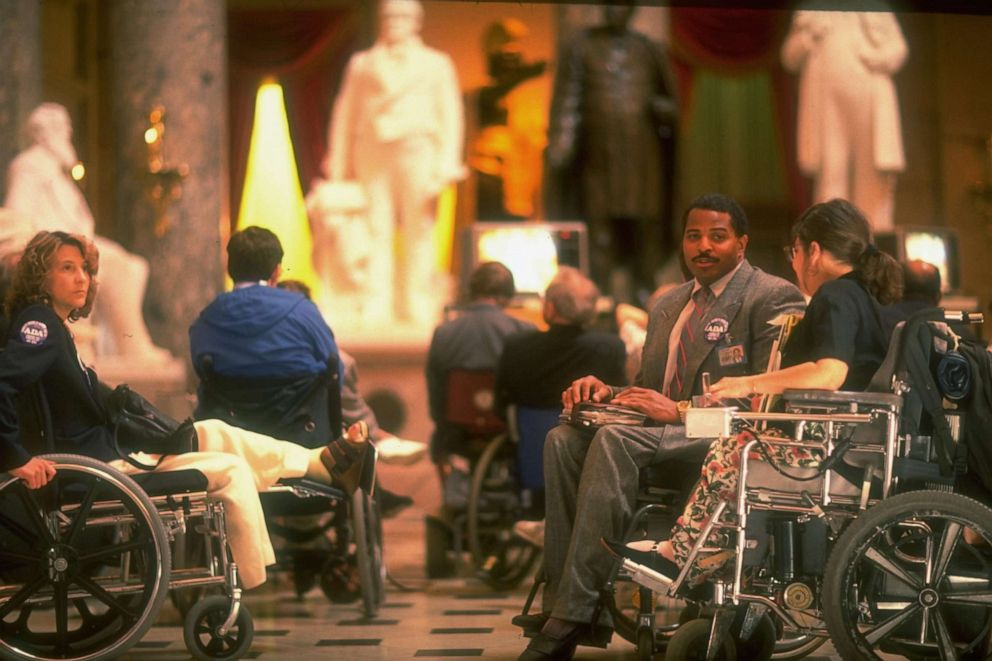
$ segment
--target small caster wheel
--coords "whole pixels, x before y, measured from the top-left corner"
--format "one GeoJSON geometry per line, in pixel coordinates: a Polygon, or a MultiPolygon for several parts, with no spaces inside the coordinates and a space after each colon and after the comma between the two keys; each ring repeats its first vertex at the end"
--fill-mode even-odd
{"type": "Polygon", "coordinates": [[[321,573],[319,581],[320,587],[326,597],[331,603],[340,604],[348,604],[357,601],[361,595],[361,587],[355,558],[353,556],[346,559],[334,559],[327,564],[321,573]]]}
{"type": "Polygon", "coordinates": [[[231,602],[228,597],[215,595],[196,603],[187,614],[184,623],[184,641],[189,652],[197,661],[208,661],[218,659],[234,660],[242,658],[248,651],[252,643],[254,633],[253,622],[250,614],[242,603],[237,616],[231,627],[223,635],[218,631],[230,612],[231,602]]]}
{"type": "Polygon", "coordinates": [[[637,659],[640,661],[651,661],[654,657],[656,649],[654,632],[651,628],[642,626],[638,630],[636,636],[636,645],[637,659]]]}
{"type": "MultiPolygon", "coordinates": [[[[697,618],[680,625],[669,641],[665,656],[666,661],[704,661],[707,657],[707,653],[711,624],[709,619],[697,618]]],[[[716,655],[717,661],[737,661],[736,649],[732,636],[726,635],[716,655]]]]}

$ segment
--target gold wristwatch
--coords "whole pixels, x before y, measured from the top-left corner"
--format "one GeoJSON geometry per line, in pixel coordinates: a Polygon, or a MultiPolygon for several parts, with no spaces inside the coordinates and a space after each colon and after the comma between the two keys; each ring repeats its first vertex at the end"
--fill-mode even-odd
{"type": "Polygon", "coordinates": [[[681,400],[676,403],[676,409],[678,413],[680,421],[684,426],[686,418],[686,414],[689,409],[692,408],[692,404],[690,400],[681,400]]]}

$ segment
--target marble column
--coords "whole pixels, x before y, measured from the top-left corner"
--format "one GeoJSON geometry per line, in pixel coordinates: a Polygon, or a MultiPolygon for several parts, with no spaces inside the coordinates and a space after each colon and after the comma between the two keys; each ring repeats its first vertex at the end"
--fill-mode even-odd
{"type": "Polygon", "coordinates": [[[6,191],[6,171],[10,162],[17,154],[21,146],[21,130],[28,115],[41,101],[40,3],[35,0],[0,0],[0,64],[0,101],[0,204],[6,191]]]}
{"type": "Polygon", "coordinates": [[[189,360],[187,330],[199,311],[219,292],[223,284],[222,245],[228,225],[226,2],[222,0],[112,0],[109,7],[111,51],[110,78],[115,170],[114,236],[131,250],[145,256],[151,264],[144,309],[146,321],[155,343],[170,349],[178,358],[189,360]],[[164,107],[163,168],[185,164],[189,171],[182,183],[181,197],[172,201],[162,216],[150,192],[156,183],[169,183],[149,174],[149,151],[144,139],[151,111],[158,106],[164,107]]]}

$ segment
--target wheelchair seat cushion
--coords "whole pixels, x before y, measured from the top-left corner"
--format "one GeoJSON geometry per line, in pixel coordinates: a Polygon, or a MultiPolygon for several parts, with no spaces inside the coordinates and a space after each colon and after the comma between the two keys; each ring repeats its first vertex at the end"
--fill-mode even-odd
{"type": "Polygon", "coordinates": [[[157,471],[134,474],[133,478],[149,496],[175,495],[189,493],[202,492],[207,490],[207,478],[201,471],[193,469],[171,471],[157,471]]]}

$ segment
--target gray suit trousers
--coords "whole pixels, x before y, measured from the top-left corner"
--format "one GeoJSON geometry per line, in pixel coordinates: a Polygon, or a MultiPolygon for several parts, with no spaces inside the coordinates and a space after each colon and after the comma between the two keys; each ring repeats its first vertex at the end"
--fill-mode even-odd
{"type": "MultiPolygon", "coordinates": [[[[576,622],[590,623],[602,589],[612,572],[615,560],[601,547],[600,538],[620,539],[633,514],[637,496],[639,470],[649,465],[671,459],[703,459],[711,441],[706,439],[686,440],[682,426],[654,427],[606,426],[593,433],[560,424],[549,432],[544,448],[546,495],[546,519],[544,565],[547,581],[543,594],[543,609],[554,617],[576,622]]],[[[611,627],[610,614],[604,608],[599,617],[599,624],[611,627]]]]}

